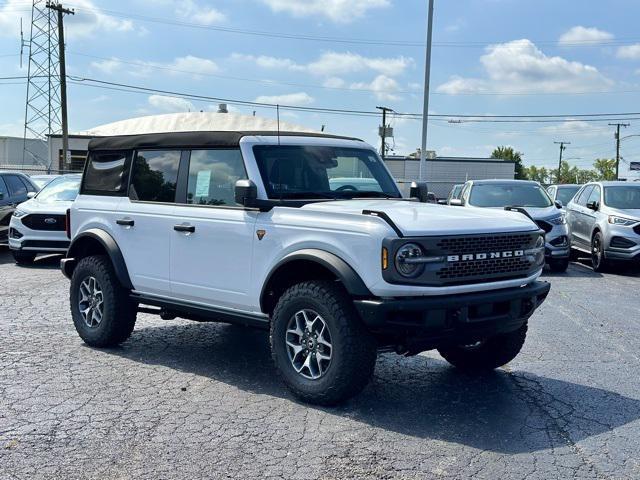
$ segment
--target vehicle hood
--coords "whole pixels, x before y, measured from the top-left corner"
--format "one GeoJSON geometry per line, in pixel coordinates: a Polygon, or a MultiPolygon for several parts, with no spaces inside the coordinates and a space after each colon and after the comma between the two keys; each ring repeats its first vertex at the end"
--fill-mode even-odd
{"type": "Polygon", "coordinates": [[[353,200],[322,202],[307,204],[301,209],[332,213],[344,213],[356,215],[362,215],[363,210],[384,212],[402,232],[406,236],[447,235],[454,235],[501,232],[530,231],[539,228],[529,219],[520,213],[501,210],[483,209],[473,209],[390,199],[353,200]]]}
{"type": "MultiPolygon", "coordinates": [[[[535,220],[543,220],[555,217],[562,213],[565,213],[564,210],[558,209],[555,205],[551,205],[553,206],[539,208],[537,207],[521,207],[535,220]]],[[[488,209],[497,210],[497,211],[505,209],[502,207],[488,207],[488,209]]],[[[475,208],[481,209],[484,207],[476,207],[475,208]]]]}
{"type": "Polygon", "coordinates": [[[606,213],[612,215],[628,218],[640,221],[640,209],[618,209],[607,207],[606,213]]]}
{"type": "Polygon", "coordinates": [[[18,209],[27,213],[59,214],[64,215],[74,202],[67,201],[41,202],[35,197],[24,202],[18,205],[17,209],[18,209]]]}

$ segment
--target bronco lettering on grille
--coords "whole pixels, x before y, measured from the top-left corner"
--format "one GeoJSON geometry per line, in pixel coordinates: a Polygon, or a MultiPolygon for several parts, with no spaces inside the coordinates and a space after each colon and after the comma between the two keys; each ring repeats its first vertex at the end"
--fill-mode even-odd
{"type": "Polygon", "coordinates": [[[492,252],[486,253],[465,254],[461,255],[451,255],[447,256],[447,261],[451,263],[453,262],[470,261],[477,260],[496,259],[501,258],[524,257],[524,250],[515,250],[513,251],[492,252]]]}

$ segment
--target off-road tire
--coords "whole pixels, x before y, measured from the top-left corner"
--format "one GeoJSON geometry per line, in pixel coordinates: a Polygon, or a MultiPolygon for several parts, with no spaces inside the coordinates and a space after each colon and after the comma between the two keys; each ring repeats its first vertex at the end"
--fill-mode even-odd
{"type": "Polygon", "coordinates": [[[566,259],[562,259],[558,260],[558,259],[549,261],[549,266],[551,270],[551,271],[560,273],[564,272],[568,269],[569,265],[570,262],[568,258],[566,259]]]}
{"type": "Polygon", "coordinates": [[[37,254],[36,252],[11,250],[14,259],[17,265],[31,265],[34,261],[37,254]]]}
{"type": "Polygon", "coordinates": [[[111,262],[107,256],[89,256],[81,259],[73,272],[70,284],[70,298],[72,318],[77,332],[84,342],[93,347],[113,347],[125,341],[131,334],[136,323],[137,306],[129,297],[129,291],[122,286],[118,280],[111,262]],[[102,319],[98,325],[91,327],[87,325],[81,314],[79,304],[81,282],[90,277],[94,277],[101,288],[103,300],[103,310],[102,319]]]}
{"type": "Polygon", "coordinates": [[[527,323],[517,330],[505,334],[501,334],[487,339],[482,342],[476,347],[460,346],[450,346],[437,349],[441,356],[451,364],[460,369],[471,372],[481,372],[495,369],[508,363],[517,356],[525,342],[527,330],[527,323]]]}
{"type": "Polygon", "coordinates": [[[327,281],[308,281],[291,286],[279,299],[272,316],[270,331],[270,341],[273,360],[283,381],[295,396],[308,403],[323,405],[335,405],[356,395],[367,385],[374,371],[377,353],[377,344],[374,338],[364,327],[348,295],[338,283],[327,281]],[[287,325],[293,316],[302,309],[310,309],[320,314],[329,329],[332,345],[332,355],[331,362],[323,375],[317,379],[308,379],[295,370],[289,357],[286,344],[287,325]]]}

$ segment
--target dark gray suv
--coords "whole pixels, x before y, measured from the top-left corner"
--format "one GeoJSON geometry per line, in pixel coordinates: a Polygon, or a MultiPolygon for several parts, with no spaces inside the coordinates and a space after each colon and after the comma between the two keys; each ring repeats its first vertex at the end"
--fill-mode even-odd
{"type": "Polygon", "coordinates": [[[34,194],[39,190],[30,180],[26,175],[16,172],[4,172],[0,171],[0,245],[6,245],[8,241],[9,224],[16,206],[25,201],[30,197],[29,193],[34,194]]]}

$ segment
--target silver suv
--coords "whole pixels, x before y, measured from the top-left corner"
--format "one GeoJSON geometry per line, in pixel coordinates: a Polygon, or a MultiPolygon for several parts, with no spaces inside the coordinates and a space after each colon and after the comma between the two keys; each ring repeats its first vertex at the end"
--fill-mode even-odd
{"type": "Polygon", "coordinates": [[[569,266],[570,247],[565,215],[561,210],[563,205],[559,202],[553,202],[547,193],[538,182],[532,181],[500,179],[498,180],[478,180],[466,182],[462,190],[460,199],[452,199],[449,205],[460,206],[516,210],[530,217],[545,233],[545,259],[551,270],[558,272],[565,272],[569,266]]]}
{"type": "Polygon", "coordinates": [[[572,248],[590,254],[594,271],[602,271],[613,260],[640,261],[640,184],[631,184],[627,182],[597,182],[586,184],[567,206],[567,220],[569,228],[572,248]]]}

